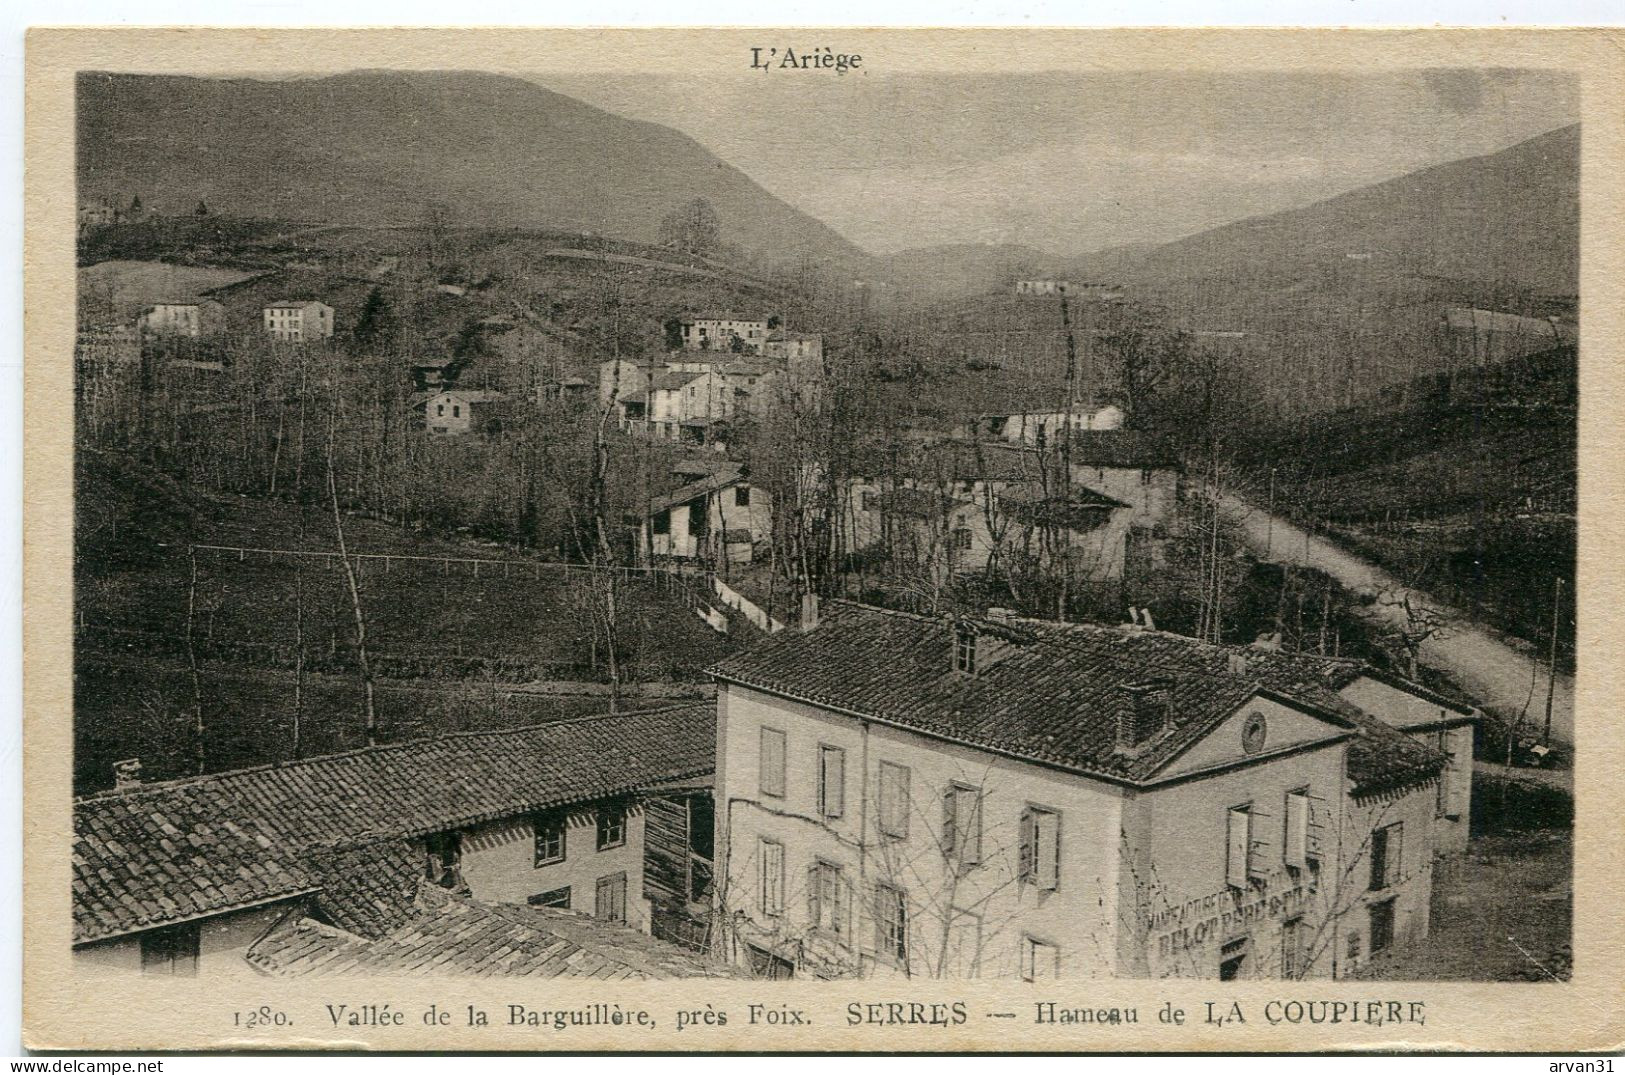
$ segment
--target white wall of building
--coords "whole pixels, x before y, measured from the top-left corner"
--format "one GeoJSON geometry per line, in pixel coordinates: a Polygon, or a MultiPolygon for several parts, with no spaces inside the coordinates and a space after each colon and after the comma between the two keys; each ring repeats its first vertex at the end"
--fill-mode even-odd
{"type": "Polygon", "coordinates": [[[799,960],[802,974],[900,975],[902,968],[875,952],[874,885],[891,883],[906,892],[911,912],[909,973],[918,976],[1018,977],[1029,938],[1057,946],[1063,977],[1110,976],[1115,958],[1121,792],[1115,786],[976,751],[730,685],[719,691],[719,844],[724,848],[727,910],[744,912],[738,940],[799,960]],[[982,863],[961,875],[942,856],[944,794],[955,781],[982,791],[982,863]],[[1060,866],[1055,890],[1043,891],[1017,877],[1022,812],[1035,804],[1060,813],[1060,866]],[[808,870],[818,861],[839,865],[852,890],[852,935],[844,942],[809,927],[808,870]],[[879,830],[879,780],[882,761],[908,767],[910,794],[907,837],[883,838],[879,830]],[[818,798],[820,751],[825,746],[844,749],[846,783],[842,818],[821,818],[818,798]],[[781,729],[786,737],[785,795],[780,800],[762,794],[759,757],[762,727],[781,729]],[[764,839],[784,848],[783,914],[767,914],[760,899],[764,839]],[[869,851],[858,853],[860,835],[869,851]]]}

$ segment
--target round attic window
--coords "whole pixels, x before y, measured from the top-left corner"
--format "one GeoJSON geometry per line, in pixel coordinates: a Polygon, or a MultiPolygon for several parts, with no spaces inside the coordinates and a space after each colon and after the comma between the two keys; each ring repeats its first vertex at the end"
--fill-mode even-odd
{"type": "Polygon", "coordinates": [[[1246,717],[1242,731],[1242,746],[1244,753],[1251,755],[1257,753],[1263,749],[1267,734],[1267,723],[1264,713],[1255,710],[1246,717]]]}

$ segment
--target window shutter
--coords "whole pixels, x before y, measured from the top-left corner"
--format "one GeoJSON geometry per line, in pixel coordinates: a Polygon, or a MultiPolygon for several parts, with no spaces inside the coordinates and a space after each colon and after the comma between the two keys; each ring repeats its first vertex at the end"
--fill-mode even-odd
{"type": "Polygon", "coordinates": [[[1329,807],[1325,800],[1314,796],[1306,796],[1308,817],[1305,844],[1307,857],[1317,860],[1323,860],[1327,857],[1330,828],[1329,820],[1329,807]]]}
{"type": "Polygon", "coordinates": [[[1228,836],[1226,872],[1226,882],[1229,886],[1240,889],[1247,888],[1247,868],[1250,845],[1250,815],[1246,809],[1231,809],[1228,813],[1227,824],[1228,836]]]}
{"type": "Polygon", "coordinates": [[[1307,794],[1294,792],[1287,795],[1286,799],[1283,861],[1289,867],[1300,869],[1306,867],[1309,804],[1307,794]]]}
{"type": "Polygon", "coordinates": [[[958,789],[950,784],[943,796],[943,826],[942,833],[944,855],[951,861],[956,863],[960,862],[959,851],[959,834],[957,830],[956,808],[958,801],[958,789]]]}
{"type": "Polygon", "coordinates": [[[1035,820],[1035,855],[1036,883],[1040,889],[1048,891],[1058,888],[1060,847],[1059,842],[1059,815],[1049,811],[1038,811],[1035,820]]]}
{"type": "Polygon", "coordinates": [[[844,816],[844,751],[839,748],[829,747],[822,747],[820,756],[821,808],[824,817],[834,819],[844,816]]]}
{"type": "Polygon", "coordinates": [[[775,842],[763,840],[761,844],[761,907],[764,914],[776,916],[783,913],[784,906],[783,901],[784,869],[783,846],[775,842]]]}
{"type": "Polygon", "coordinates": [[[1387,842],[1386,881],[1388,885],[1397,884],[1403,875],[1402,861],[1403,831],[1402,823],[1395,823],[1388,828],[1389,838],[1387,842]]]}
{"type": "Polygon", "coordinates": [[[760,790],[763,795],[782,798],[785,793],[785,732],[765,727],[760,730],[759,764],[760,768],[760,790]]]}
{"type": "Polygon", "coordinates": [[[810,928],[817,928],[820,924],[820,895],[819,888],[822,870],[821,866],[815,863],[808,868],[806,884],[808,915],[808,924],[810,928]]]}
{"type": "Polygon", "coordinates": [[[1388,868],[1387,864],[1389,829],[1383,828],[1373,832],[1370,838],[1370,870],[1369,889],[1378,891],[1386,885],[1388,868]]]}
{"type": "Polygon", "coordinates": [[[906,837],[908,833],[909,811],[909,770],[905,767],[887,762],[880,762],[880,817],[882,832],[886,835],[896,837],[906,837]]]}
{"type": "Polygon", "coordinates": [[[1036,821],[1033,810],[1027,809],[1022,812],[1019,859],[1019,874],[1022,881],[1036,883],[1036,821]]]}
{"type": "Polygon", "coordinates": [[[843,938],[850,936],[850,924],[848,915],[850,911],[850,895],[845,878],[838,870],[831,869],[832,907],[831,923],[834,933],[843,938]]]}
{"type": "Polygon", "coordinates": [[[966,865],[980,864],[982,851],[982,795],[979,789],[963,789],[962,793],[968,800],[961,812],[965,816],[961,823],[965,831],[963,852],[961,860],[966,865]]]}

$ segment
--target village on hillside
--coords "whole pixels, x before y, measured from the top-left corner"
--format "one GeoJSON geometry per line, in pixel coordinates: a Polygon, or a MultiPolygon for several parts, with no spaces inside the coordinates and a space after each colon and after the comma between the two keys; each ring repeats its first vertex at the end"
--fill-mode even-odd
{"type": "Polygon", "coordinates": [[[81,178],[75,393],[73,950],[85,974],[263,976],[424,974],[609,979],[1086,978],[1563,980],[1570,968],[1577,296],[1390,268],[1417,283],[1388,310],[1370,283],[1390,251],[1343,241],[1266,302],[1267,258],[1219,283],[1028,259],[957,295],[924,294],[878,262],[769,261],[707,197],[674,188],[652,234],[470,222],[455,203],[416,204],[391,223],[252,214],[183,190],[133,186],[110,164],[81,178]]]}

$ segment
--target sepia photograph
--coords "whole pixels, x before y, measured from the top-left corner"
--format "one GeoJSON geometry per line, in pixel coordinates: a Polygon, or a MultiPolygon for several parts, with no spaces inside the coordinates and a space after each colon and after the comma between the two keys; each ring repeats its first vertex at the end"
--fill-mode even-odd
{"type": "MultiPolygon", "coordinates": [[[[734,31],[714,67],[585,68],[518,50],[485,67],[471,48],[442,64],[421,39],[377,64],[198,49],[148,66],[135,48],[68,69],[73,224],[58,295],[72,343],[52,421],[71,446],[71,531],[56,532],[71,708],[28,717],[63,729],[62,829],[30,833],[64,869],[36,904],[72,921],[48,957],[63,988],[135,993],[192,978],[201,997],[278,984],[323,1003],[325,1032],[378,1024],[349,982],[543,982],[490,1016],[506,1026],[609,1022],[600,1004],[550,1011],[588,985],[660,980],[673,998],[720,982],[776,1010],[777,990],[839,982],[865,1004],[916,981],[942,1010],[857,1011],[845,1024],[1012,1022],[1025,1031],[1117,1020],[1092,1000],[1117,981],[1194,983],[1230,1007],[1229,983],[1260,983],[1257,1024],[1424,1024],[1418,983],[1495,984],[1552,995],[1574,977],[1579,578],[1582,76],[1572,65],[1496,63],[1013,65],[936,69],[887,63],[890,38],[829,31],[734,31]]],[[[234,1028],[267,1034],[304,1014],[265,1009],[234,1028]]]]}

